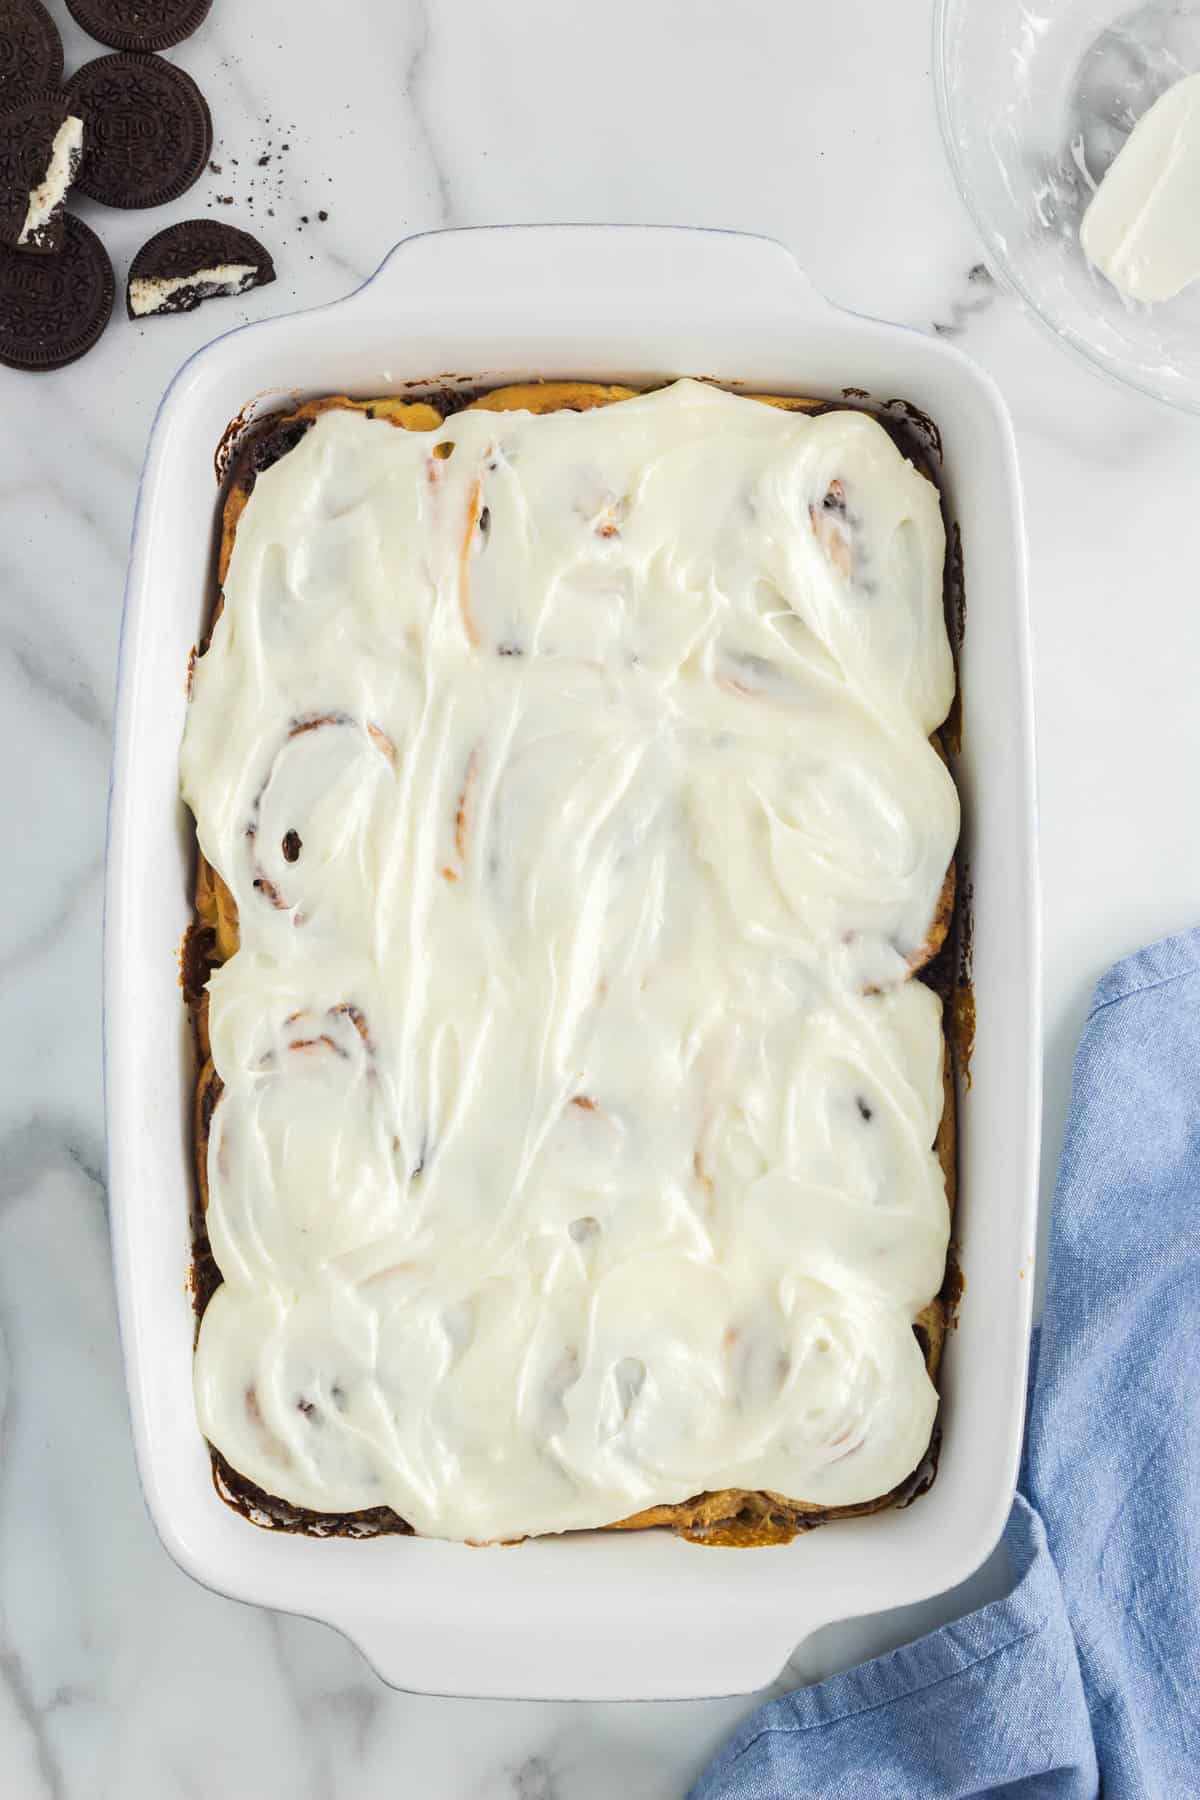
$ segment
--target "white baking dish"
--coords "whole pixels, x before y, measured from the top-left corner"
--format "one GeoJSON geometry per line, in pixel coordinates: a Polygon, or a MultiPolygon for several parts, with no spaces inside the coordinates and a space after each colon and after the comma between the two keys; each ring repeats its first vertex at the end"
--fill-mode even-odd
{"type": "Polygon", "coordinates": [[[637,227],[517,227],[426,235],[401,244],[362,289],[334,306],[237,330],[190,359],[173,383],[154,423],[137,510],[123,628],[109,836],[105,1029],[112,1237],[135,1442],[149,1510],[171,1556],[202,1583],[234,1597],[326,1620],[353,1638],[388,1682],[416,1690],[465,1695],[621,1698],[705,1696],[751,1690],[773,1678],[798,1641],[823,1623],[924,1598],[966,1578],[994,1547],[1011,1501],[1021,1435],[1035,1236],[1040,1040],[1031,691],[1019,487],[1011,429],[994,386],[945,342],[834,310],[777,243],[736,234],[637,227]],[[916,403],[944,433],[946,491],[965,546],[968,624],[962,662],[965,727],[960,773],[974,904],[974,976],[979,1028],[970,1089],[961,1096],[961,1198],[956,1228],[967,1292],[945,1356],[942,1463],[933,1489],[911,1507],[820,1529],[781,1549],[703,1550],[662,1532],[576,1535],[493,1551],[409,1538],[323,1541],[257,1530],[217,1499],[191,1401],[193,1317],[187,1290],[193,1065],[174,959],[190,915],[191,834],[176,785],[187,657],[205,618],[213,545],[213,451],[232,417],[327,391],[379,395],[442,372],[497,383],[544,374],[642,383],[685,372],[741,381],[754,388],[840,397],[844,384],[916,403]]]}

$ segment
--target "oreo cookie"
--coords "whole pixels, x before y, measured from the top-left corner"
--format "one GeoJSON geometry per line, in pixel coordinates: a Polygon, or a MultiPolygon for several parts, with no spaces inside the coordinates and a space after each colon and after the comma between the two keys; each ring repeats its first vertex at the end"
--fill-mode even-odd
{"type": "Polygon", "coordinates": [[[82,158],[83,122],[70,111],[64,95],[51,92],[31,97],[0,113],[0,245],[34,253],[57,254],[63,246],[65,226],[65,200],[82,158]]]}
{"type": "Polygon", "coordinates": [[[183,70],[154,55],[114,54],[96,59],[78,70],[66,87],[73,110],[83,117],[89,151],[77,185],[80,192],[105,204],[126,209],[159,205],[181,197],[205,169],[212,143],[212,121],[206,101],[193,80],[183,70]]]}
{"type": "Polygon", "coordinates": [[[88,352],[100,338],[111,313],[115,288],[112,267],[99,238],[79,218],[67,215],[62,249],[57,256],[32,256],[0,247],[0,364],[26,371],[47,371],[63,367],[88,352]]]}
{"type": "Polygon", "coordinates": [[[100,42],[122,51],[147,52],[161,51],[186,39],[202,24],[210,11],[212,0],[67,0],[68,11],[81,27],[100,42]]]}
{"type": "Polygon", "coordinates": [[[63,69],[63,46],[56,26],[40,0],[0,0],[0,107],[5,107],[39,92],[56,87],[61,80],[63,69]]]}
{"type": "Polygon", "coordinates": [[[275,268],[267,250],[251,235],[217,220],[196,219],[172,225],[154,236],[139,250],[131,265],[127,286],[127,309],[130,319],[190,311],[209,298],[240,294],[275,280],[275,268]]]}

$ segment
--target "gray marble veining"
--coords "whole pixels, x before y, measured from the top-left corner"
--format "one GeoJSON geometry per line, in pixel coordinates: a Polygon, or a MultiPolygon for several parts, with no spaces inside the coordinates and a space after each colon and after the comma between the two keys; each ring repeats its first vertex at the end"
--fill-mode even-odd
{"type": "Polygon", "coordinates": [[[960,339],[965,333],[973,317],[987,310],[998,297],[996,283],[985,263],[976,262],[967,271],[965,292],[949,301],[946,318],[932,320],[932,330],[939,335],[960,339]]]}

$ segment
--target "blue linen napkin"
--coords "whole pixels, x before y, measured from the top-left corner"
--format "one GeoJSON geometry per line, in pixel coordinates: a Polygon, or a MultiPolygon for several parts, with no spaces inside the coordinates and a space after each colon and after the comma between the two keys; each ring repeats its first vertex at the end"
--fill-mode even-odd
{"type": "Polygon", "coordinates": [[[984,1795],[1046,1800],[1164,1800],[1200,1796],[1200,1145],[1200,930],[1143,949],[1114,967],[1099,983],[1075,1062],[1073,1098],[1055,1198],[1043,1323],[1036,1341],[1021,1484],[1004,1536],[1017,1583],[1008,1597],[871,1663],[771,1702],[748,1719],[693,1788],[688,1800],[983,1800],[984,1795]]]}

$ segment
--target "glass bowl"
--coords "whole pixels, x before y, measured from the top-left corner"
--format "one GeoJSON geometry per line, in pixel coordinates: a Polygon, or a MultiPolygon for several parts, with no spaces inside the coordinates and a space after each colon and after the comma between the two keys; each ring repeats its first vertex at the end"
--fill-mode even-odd
{"type": "Polygon", "coordinates": [[[1140,5],[1104,0],[935,0],[934,75],[940,125],[954,176],[985,245],[988,265],[1059,339],[1093,366],[1159,400],[1200,413],[1200,283],[1169,301],[1151,306],[1126,300],[1083,257],[1078,227],[1092,193],[1139,117],[1179,77],[1200,70],[1200,0],[1150,0],[1140,5]]]}

